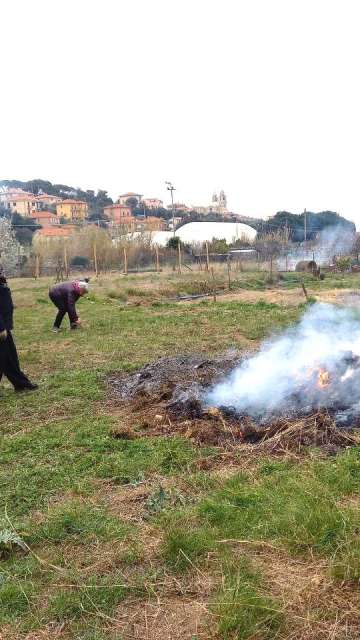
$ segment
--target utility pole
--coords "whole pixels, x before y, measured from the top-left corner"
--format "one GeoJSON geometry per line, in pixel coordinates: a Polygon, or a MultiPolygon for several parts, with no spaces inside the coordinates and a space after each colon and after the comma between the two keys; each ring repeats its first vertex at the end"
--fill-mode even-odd
{"type": "Polygon", "coordinates": [[[174,238],[175,236],[175,229],[174,212],[174,208],[173,191],[175,191],[176,190],[172,183],[168,181],[164,181],[167,186],[167,191],[168,189],[171,193],[172,211],[173,232],[174,238]]]}

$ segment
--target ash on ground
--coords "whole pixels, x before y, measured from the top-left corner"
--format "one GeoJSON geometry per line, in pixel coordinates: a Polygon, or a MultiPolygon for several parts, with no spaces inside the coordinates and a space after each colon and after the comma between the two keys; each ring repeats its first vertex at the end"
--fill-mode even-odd
{"type": "Polygon", "coordinates": [[[204,411],[204,407],[202,398],[207,387],[220,380],[244,360],[244,355],[234,350],[212,359],[198,355],[165,357],[146,365],[136,372],[128,375],[114,375],[109,378],[109,382],[112,392],[120,401],[133,401],[139,404],[147,404],[157,402],[163,402],[167,412],[174,419],[200,417],[204,411]]]}
{"type": "Polygon", "coordinates": [[[111,401],[124,410],[124,418],[119,427],[113,430],[112,435],[119,438],[129,438],[160,435],[164,436],[183,435],[200,444],[207,444],[219,446],[234,446],[244,443],[256,443],[276,438],[276,445],[287,448],[297,448],[302,445],[339,446],[346,446],[352,443],[350,434],[340,433],[332,416],[326,411],[321,410],[305,415],[284,416],[280,418],[269,417],[258,421],[246,415],[240,415],[230,407],[209,408],[204,401],[207,390],[226,376],[251,354],[233,350],[214,358],[206,358],[200,355],[185,355],[169,357],[163,357],[131,374],[114,374],[109,377],[108,384],[111,401]]]}

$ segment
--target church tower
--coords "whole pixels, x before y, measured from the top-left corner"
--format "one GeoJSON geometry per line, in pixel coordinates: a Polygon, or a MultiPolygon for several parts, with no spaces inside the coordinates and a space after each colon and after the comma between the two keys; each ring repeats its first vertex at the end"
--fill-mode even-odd
{"type": "Polygon", "coordinates": [[[227,210],[227,199],[224,191],[222,190],[220,191],[219,200],[219,205],[222,210],[227,210]]]}

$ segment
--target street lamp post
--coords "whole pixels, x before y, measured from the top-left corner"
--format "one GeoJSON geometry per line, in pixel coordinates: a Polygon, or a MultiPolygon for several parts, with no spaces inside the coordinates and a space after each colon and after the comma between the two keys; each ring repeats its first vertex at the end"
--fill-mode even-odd
{"type": "Polygon", "coordinates": [[[173,192],[176,190],[172,183],[167,181],[165,183],[167,186],[167,191],[168,189],[171,193],[172,211],[173,232],[174,237],[175,235],[175,230],[174,211],[174,207],[173,192]]]}

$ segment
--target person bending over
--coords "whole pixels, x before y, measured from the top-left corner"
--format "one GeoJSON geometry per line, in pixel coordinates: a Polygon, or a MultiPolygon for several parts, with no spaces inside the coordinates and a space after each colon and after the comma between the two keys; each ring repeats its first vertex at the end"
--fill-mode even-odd
{"type": "Polygon", "coordinates": [[[13,323],[13,312],[14,308],[10,288],[9,288],[3,271],[0,264],[0,381],[4,374],[13,386],[16,392],[29,391],[37,389],[38,385],[32,383],[22,371],[21,372],[16,346],[12,335],[13,323]]]}
{"type": "Polygon", "coordinates": [[[76,304],[77,300],[88,292],[89,288],[88,282],[84,280],[85,281],[76,281],[57,284],[50,288],[49,293],[49,297],[58,310],[53,327],[53,332],[59,332],[63,318],[68,313],[70,324],[70,328],[75,329],[79,326],[81,322],[76,310],[76,304]]]}

